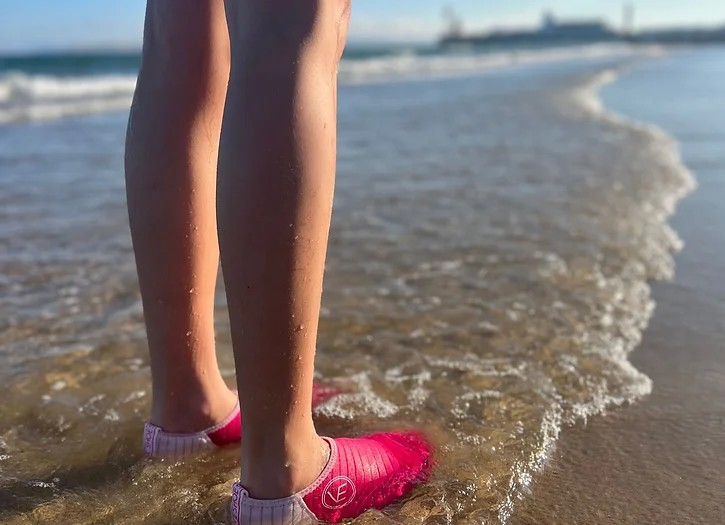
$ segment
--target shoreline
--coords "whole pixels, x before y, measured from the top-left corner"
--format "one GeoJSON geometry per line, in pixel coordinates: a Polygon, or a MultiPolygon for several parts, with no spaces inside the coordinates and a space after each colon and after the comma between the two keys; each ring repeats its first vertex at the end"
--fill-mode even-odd
{"type": "Polygon", "coordinates": [[[522,502],[510,523],[514,525],[531,525],[539,523],[576,524],[640,524],[645,523],[712,524],[725,522],[725,509],[722,505],[722,489],[725,485],[725,459],[714,451],[725,449],[722,421],[725,410],[725,386],[722,382],[725,360],[718,349],[719,339],[699,334],[687,323],[706,314],[707,305],[700,304],[677,283],[658,283],[653,289],[658,308],[642,343],[632,356],[632,363],[654,380],[653,394],[635,404],[570,428],[563,433],[548,467],[537,480],[531,495],[522,502]]]}
{"type": "MultiPolygon", "coordinates": [[[[641,485],[653,485],[648,501],[666,500],[673,474],[660,466],[689,459],[677,450],[698,448],[687,442],[703,394],[687,392],[688,383],[656,395],[678,369],[694,366],[687,381],[725,382],[715,367],[718,336],[710,338],[707,358],[688,355],[688,345],[718,317],[682,304],[692,293],[678,279],[675,291],[663,299],[651,278],[671,276],[674,250],[681,246],[669,218],[684,184],[676,141],[653,135],[637,122],[660,122],[607,103],[597,88],[612,75],[599,69],[620,59],[516,68],[489,75],[433,80],[414,98],[408,82],[349,87],[341,115],[343,134],[333,247],[322,321],[318,370],[321,378],[350,387],[351,394],[318,414],[326,435],[422,426],[441,444],[441,463],[429,486],[403,505],[360,521],[398,519],[482,523],[606,523],[591,512],[601,507],[647,524],[650,510],[638,500],[641,485]],[[662,306],[652,319],[653,292],[658,302],[676,305],[662,324],[662,306]],[[549,497],[544,482],[571,463],[573,472],[553,478],[549,497]],[[645,345],[658,338],[644,359],[640,342],[649,321],[645,345]],[[638,121],[611,122],[611,108],[638,121]],[[656,393],[628,409],[627,401],[650,393],[652,382],[656,393]],[[656,471],[664,471],[660,486],[646,478],[656,471]],[[586,437],[593,427],[595,436],[614,434],[599,442],[586,437]],[[610,501],[601,496],[615,483],[610,501]],[[673,421],[651,430],[665,416],[673,421]],[[708,322],[698,327],[689,317],[708,322]],[[678,408],[663,415],[662,406],[678,408]]],[[[9,313],[8,351],[0,354],[38,360],[7,387],[9,402],[0,415],[11,431],[0,433],[0,449],[10,470],[0,478],[12,500],[0,512],[18,519],[96,521],[112,512],[116,520],[142,521],[156,515],[170,522],[224,521],[224,499],[240,465],[232,449],[192,468],[141,463],[137,436],[149,406],[148,357],[122,196],[121,166],[122,114],[62,121],[46,126],[8,126],[7,159],[15,178],[6,183],[8,200],[22,204],[23,228],[5,233],[18,297],[9,313]],[[33,147],[47,143],[47,154],[38,158],[33,147]],[[42,192],[24,191],[28,183],[42,192]]],[[[220,364],[228,377],[233,374],[226,303],[221,293],[215,303],[220,364]]],[[[719,223],[694,214],[686,238],[719,223]]],[[[652,85],[640,82],[633,109],[648,105],[652,85]]],[[[686,276],[697,276],[708,255],[695,251],[686,276]]],[[[696,286],[709,293],[725,270],[720,267],[696,286]]],[[[719,436],[712,417],[697,434],[719,436]]],[[[712,130],[695,117],[692,125],[705,135],[712,130]]],[[[718,464],[698,456],[692,465],[718,464]]],[[[662,60],[641,60],[645,69],[662,60]]]]}
{"type": "MultiPolygon", "coordinates": [[[[698,177],[699,189],[678,203],[676,214],[669,222],[685,242],[685,249],[676,256],[676,278],[671,282],[652,282],[652,297],[658,305],[640,345],[630,356],[630,362],[654,381],[653,393],[637,402],[570,428],[563,432],[547,467],[538,478],[529,496],[518,506],[510,523],[514,525],[531,525],[540,523],[573,524],[638,524],[647,523],[710,524],[725,522],[725,456],[716,452],[725,450],[725,356],[721,348],[725,335],[724,233],[716,225],[725,223],[725,211],[718,205],[725,194],[725,183],[719,179],[714,161],[684,154],[684,162],[698,177]],[[706,168],[699,171],[696,166],[700,161],[706,168]]],[[[662,126],[666,133],[677,141],[681,150],[687,150],[688,142],[680,138],[677,130],[662,126]]],[[[613,112],[625,114],[615,107],[613,112]]]]}

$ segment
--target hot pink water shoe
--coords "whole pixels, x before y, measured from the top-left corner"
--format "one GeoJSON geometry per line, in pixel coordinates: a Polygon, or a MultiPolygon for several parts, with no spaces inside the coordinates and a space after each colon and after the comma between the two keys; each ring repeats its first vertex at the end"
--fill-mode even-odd
{"type": "Polygon", "coordinates": [[[368,509],[381,509],[408,494],[413,488],[427,480],[431,466],[431,447],[423,437],[413,432],[398,433],[382,433],[354,439],[343,438],[335,439],[325,438],[330,447],[330,457],[327,465],[317,480],[305,490],[283,499],[271,500],[259,500],[251,498],[246,490],[238,483],[233,486],[231,510],[233,525],[304,525],[322,522],[337,523],[345,519],[357,517],[368,509]]]}

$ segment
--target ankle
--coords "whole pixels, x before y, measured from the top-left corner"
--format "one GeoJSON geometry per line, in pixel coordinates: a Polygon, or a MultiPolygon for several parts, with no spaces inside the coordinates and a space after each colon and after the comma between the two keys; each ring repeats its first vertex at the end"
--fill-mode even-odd
{"type": "Polygon", "coordinates": [[[167,388],[160,391],[154,390],[150,422],[168,432],[177,433],[187,433],[203,431],[217,424],[230,415],[238,401],[236,394],[227,387],[220,376],[218,381],[210,382],[200,382],[190,381],[177,388],[167,388]]]}
{"type": "Polygon", "coordinates": [[[241,484],[249,492],[250,496],[256,499],[272,499],[285,498],[306,488],[317,479],[327,464],[330,454],[330,445],[313,431],[312,435],[288,441],[288,445],[278,446],[263,446],[254,451],[244,446],[243,440],[241,484]]]}

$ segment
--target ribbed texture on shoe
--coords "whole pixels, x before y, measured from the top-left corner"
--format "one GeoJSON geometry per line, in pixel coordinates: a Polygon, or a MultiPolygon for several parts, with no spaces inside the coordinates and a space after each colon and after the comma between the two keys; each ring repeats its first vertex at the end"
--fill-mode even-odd
{"type": "Polygon", "coordinates": [[[233,487],[232,508],[232,525],[305,525],[319,522],[338,523],[344,519],[353,518],[372,508],[381,509],[408,494],[415,486],[426,481],[431,467],[431,447],[418,433],[402,433],[383,433],[355,439],[328,439],[331,451],[330,460],[318,479],[308,488],[290,497],[277,500],[258,500],[250,498],[246,490],[237,483],[233,487]]]}
{"type": "Polygon", "coordinates": [[[220,423],[206,430],[196,433],[169,433],[157,426],[146,422],[144,429],[144,452],[147,457],[173,459],[177,459],[198,454],[228,444],[241,441],[241,422],[239,405],[237,404],[234,411],[220,423]]]}
{"type": "Polygon", "coordinates": [[[401,433],[383,433],[355,439],[342,438],[334,440],[337,450],[337,462],[318,486],[303,497],[307,506],[318,519],[330,523],[338,523],[343,519],[356,517],[371,508],[381,509],[406,495],[417,485],[427,480],[431,464],[431,447],[421,435],[411,432],[401,433]]]}
{"type": "Polygon", "coordinates": [[[296,494],[287,498],[272,500],[257,500],[250,497],[245,489],[236,483],[233,487],[231,507],[232,525],[311,525],[319,522],[306,506],[302,498],[296,494]]]}

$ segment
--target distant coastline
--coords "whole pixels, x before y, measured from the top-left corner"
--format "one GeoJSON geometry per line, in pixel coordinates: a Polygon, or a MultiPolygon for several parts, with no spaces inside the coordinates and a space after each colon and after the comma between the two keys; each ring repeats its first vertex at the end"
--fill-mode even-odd
{"type": "Polygon", "coordinates": [[[497,45],[553,45],[607,43],[614,42],[655,44],[702,44],[725,43],[725,25],[713,28],[695,28],[691,27],[655,29],[637,31],[633,30],[633,22],[625,20],[622,30],[613,29],[600,19],[584,20],[559,20],[549,13],[544,13],[540,27],[529,30],[497,30],[481,33],[463,33],[461,21],[451,15],[449,30],[439,40],[440,47],[457,47],[497,45]]]}

